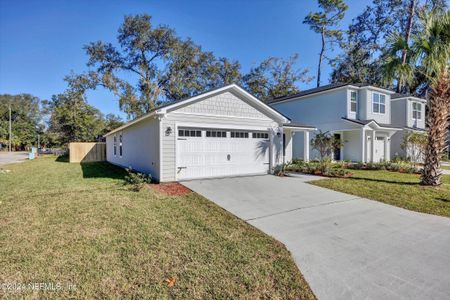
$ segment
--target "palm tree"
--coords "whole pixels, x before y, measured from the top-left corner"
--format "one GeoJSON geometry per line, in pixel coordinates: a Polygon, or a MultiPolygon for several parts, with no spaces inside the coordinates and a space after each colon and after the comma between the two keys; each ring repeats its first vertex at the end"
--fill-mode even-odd
{"type": "Polygon", "coordinates": [[[450,49],[450,11],[443,13],[439,13],[433,12],[422,16],[423,30],[414,40],[412,47],[416,59],[425,77],[429,82],[430,90],[428,106],[429,109],[427,117],[428,135],[428,140],[425,152],[425,160],[424,167],[421,178],[421,183],[425,185],[439,185],[442,173],[441,168],[441,160],[445,145],[448,123],[448,118],[450,111],[450,84],[449,71],[450,49]]]}
{"type": "Polygon", "coordinates": [[[396,90],[398,93],[405,92],[405,86],[411,86],[414,80],[414,74],[415,68],[414,59],[414,53],[405,39],[400,33],[394,33],[390,36],[389,36],[387,41],[390,45],[389,49],[384,58],[386,63],[383,66],[384,83],[388,85],[397,79],[397,86],[396,90]],[[406,57],[405,53],[409,53],[406,57]]]}

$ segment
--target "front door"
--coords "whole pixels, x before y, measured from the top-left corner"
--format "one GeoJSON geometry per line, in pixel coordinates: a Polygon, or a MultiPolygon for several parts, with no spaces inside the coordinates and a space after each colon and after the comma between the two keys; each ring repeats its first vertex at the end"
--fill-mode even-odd
{"type": "Polygon", "coordinates": [[[381,136],[376,136],[374,143],[374,157],[373,161],[376,162],[384,161],[385,159],[385,137],[381,136]]]}

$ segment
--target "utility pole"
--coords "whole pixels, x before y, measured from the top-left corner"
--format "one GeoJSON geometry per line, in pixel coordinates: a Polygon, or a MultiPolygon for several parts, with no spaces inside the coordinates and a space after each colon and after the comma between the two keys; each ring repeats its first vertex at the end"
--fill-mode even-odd
{"type": "Polygon", "coordinates": [[[11,129],[11,105],[9,102],[9,152],[11,152],[11,140],[12,136],[11,129]]]}

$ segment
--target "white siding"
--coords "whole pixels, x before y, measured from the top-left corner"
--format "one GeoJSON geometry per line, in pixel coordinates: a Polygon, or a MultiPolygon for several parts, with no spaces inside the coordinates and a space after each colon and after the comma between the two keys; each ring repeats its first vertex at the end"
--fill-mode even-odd
{"type": "Polygon", "coordinates": [[[106,137],[107,153],[107,161],[126,168],[129,167],[140,172],[151,174],[156,180],[160,179],[159,173],[160,169],[159,162],[159,121],[156,119],[147,119],[128,127],[121,131],[112,134],[106,137]],[[119,154],[119,136],[122,132],[123,143],[123,149],[122,158],[119,154]],[[114,144],[113,140],[115,134],[117,137],[117,152],[115,157],[113,151],[114,144]]]}
{"type": "MultiPolygon", "coordinates": [[[[284,102],[274,103],[273,107],[285,115],[291,118],[292,122],[299,122],[304,124],[313,125],[324,131],[346,128],[346,127],[351,128],[346,121],[342,120],[342,117],[347,117],[347,102],[348,104],[347,88],[316,95],[306,96],[305,98],[295,99],[284,102]]],[[[296,136],[293,140],[300,140],[296,136]]],[[[294,147],[295,149],[298,142],[296,141],[294,147]]]]}
{"type": "Polygon", "coordinates": [[[406,121],[407,123],[407,100],[405,99],[399,99],[401,100],[397,100],[391,101],[392,117],[391,119],[392,125],[397,126],[403,127],[407,126],[406,121]]]}
{"type": "Polygon", "coordinates": [[[343,137],[340,138],[344,141],[343,152],[343,159],[345,160],[356,161],[361,161],[361,131],[357,130],[359,131],[348,131],[343,133],[343,137]]]}
{"type": "Polygon", "coordinates": [[[385,93],[381,93],[377,91],[369,90],[367,90],[367,98],[366,118],[363,119],[369,119],[368,120],[372,119],[379,123],[384,124],[390,124],[391,122],[391,107],[390,94],[385,93]],[[380,113],[377,113],[373,112],[373,106],[372,101],[373,93],[377,93],[380,94],[385,95],[385,112],[384,114],[380,113]]]}
{"type": "Polygon", "coordinates": [[[177,126],[197,126],[201,127],[242,128],[246,129],[257,128],[268,130],[271,128],[279,127],[277,123],[246,102],[245,102],[230,92],[226,92],[200,101],[170,112],[161,120],[162,154],[162,158],[161,181],[176,181],[176,148],[177,126]],[[165,134],[167,127],[172,128],[172,132],[169,136],[165,134]]]}
{"type": "Polygon", "coordinates": [[[407,117],[408,115],[407,122],[407,127],[411,127],[416,128],[425,129],[425,103],[421,103],[421,118],[422,119],[418,120],[413,119],[413,103],[418,102],[416,103],[420,103],[419,101],[415,101],[412,99],[407,101],[407,117]]]}

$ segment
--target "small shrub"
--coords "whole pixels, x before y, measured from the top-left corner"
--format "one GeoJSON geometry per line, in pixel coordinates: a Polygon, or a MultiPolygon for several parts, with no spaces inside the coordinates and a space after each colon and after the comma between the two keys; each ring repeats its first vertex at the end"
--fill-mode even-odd
{"type": "Polygon", "coordinates": [[[127,168],[126,170],[128,174],[125,178],[126,182],[130,185],[132,190],[137,192],[141,190],[147,183],[151,183],[152,179],[151,175],[147,175],[133,170],[131,168],[127,168]]]}
{"type": "Polygon", "coordinates": [[[329,160],[325,160],[321,162],[315,161],[308,162],[300,161],[296,161],[287,165],[285,168],[286,171],[296,172],[301,173],[331,177],[347,177],[351,176],[351,173],[343,168],[339,163],[333,163],[329,160]]]}

